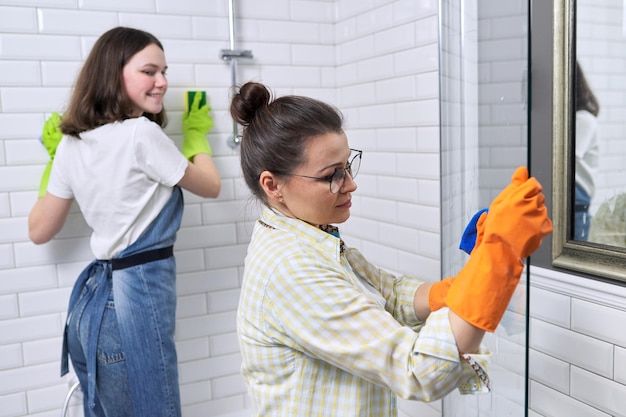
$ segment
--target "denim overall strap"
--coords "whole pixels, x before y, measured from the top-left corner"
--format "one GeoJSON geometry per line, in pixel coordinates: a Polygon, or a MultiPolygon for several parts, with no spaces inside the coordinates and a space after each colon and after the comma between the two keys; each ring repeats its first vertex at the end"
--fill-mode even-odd
{"type": "Polygon", "coordinates": [[[95,273],[98,266],[100,266],[103,273],[106,267],[107,261],[94,260],[81,272],[74,285],[69,301],[68,314],[64,328],[62,347],[61,368],[61,376],[66,375],[69,371],[67,329],[70,322],[72,311],[78,300],[88,279],[95,273]]]}
{"type": "Polygon", "coordinates": [[[184,203],[182,191],[179,186],[175,186],[169,199],[159,214],[150,225],[135,242],[118,254],[114,261],[122,261],[118,258],[125,258],[138,253],[174,245],[176,238],[176,233],[180,227],[183,211],[183,207],[184,203]]]}
{"type": "MultiPolygon", "coordinates": [[[[95,260],[88,265],[81,273],[74,286],[70,299],[68,310],[68,315],[64,331],[63,340],[61,364],[61,377],[69,372],[68,355],[68,342],[67,338],[68,328],[74,306],[78,300],[88,279],[93,276],[96,282],[96,290],[90,295],[94,304],[94,311],[96,311],[95,322],[100,324],[107,301],[108,295],[111,289],[111,265],[110,261],[99,260],[95,260]]],[[[87,364],[88,382],[87,392],[88,404],[92,409],[95,405],[96,360],[96,353],[99,330],[99,325],[90,327],[88,339],[87,355],[90,359],[87,364]]]]}
{"type": "MultiPolygon", "coordinates": [[[[93,276],[97,286],[92,296],[93,309],[92,324],[89,329],[89,333],[86,352],[87,364],[87,400],[90,408],[95,407],[95,395],[98,339],[100,331],[100,326],[109,295],[112,289],[113,281],[117,272],[141,264],[172,258],[172,248],[182,216],[183,208],[182,192],[179,187],[174,187],[172,195],[160,213],[150,225],[135,242],[123,251],[113,260],[95,260],[85,268],[75,283],[70,299],[64,335],[61,365],[61,376],[69,372],[68,359],[67,328],[71,318],[71,313],[82,292],[88,279],[93,276]]],[[[122,342],[127,338],[132,336],[121,332],[122,342]]],[[[129,377],[134,373],[129,368],[129,377]]],[[[140,385],[142,381],[132,381],[140,385]]]]}

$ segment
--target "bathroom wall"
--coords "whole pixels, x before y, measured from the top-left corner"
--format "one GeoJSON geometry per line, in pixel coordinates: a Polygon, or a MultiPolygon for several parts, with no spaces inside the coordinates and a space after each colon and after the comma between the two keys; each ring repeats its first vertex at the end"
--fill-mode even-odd
{"type": "Polygon", "coordinates": [[[626,417],[626,334],[622,327],[626,320],[626,287],[575,276],[541,268],[533,268],[532,283],[530,295],[529,417],[583,416],[588,417],[626,417]]]}
{"type": "MultiPolygon", "coordinates": [[[[37,139],[45,119],[53,111],[63,111],[75,76],[95,39],[106,30],[119,24],[149,30],[162,40],[166,53],[170,86],[166,101],[170,122],[165,131],[180,144],[180,118],[184,105],[184,92],[189,89],[207,90],[216,124],[209,137],[223,181],[223,192],[217,200],[206,200],[186,194],[185,216],[176,247],[178,266],[178,314],[176,338],[179,350],[181,392],[185,416],[217,416],[245,409],[249,404],[239,373],[240,358],[235,333],[235,315],[243,259],[257,208],[240,180],[237,151],[226,145],[233,126],[227,113],[230,79],[230,66],[219,59],[219,50],[228,48],[228,1],[176,0],[0,0],[0,359],[0,416],[57,416],[73,377],[59,378],[60,343],[67,301],[75,277],[91,259],[88,247],[89,232],[76,207],[60,235],[47,245],[35,246],[27,239],[27,219],[48,156],[37,139]]],[[[252,50],[255,59],[239,63],[239,80],[255,79],[267,83],[279,95],[293,93],[310,95],[330,102],[343,109],[351,146],[365,150],[351,219],[342,229],[347,242],[358,247],[381,266],[399,272],[410,272],[432,281],[440,278],[439,244],[438,11],[437,0],[385,0],[274,0],[261,2],[246,0],[236,2],[238,48],[252,50]]],[[[438,416],[440,404],[406,403],[399,405],[403,413],[438,416]]]]}
{"type": "MultiPolygon", "coordinates": [[[[59,378],[60,339],[69,292],[77,273],[92,259],[88,249],[88,231],[76,208],[60,236],[48,245],[36,246],[28,242],[26,222],[47,156],[37,139],[44,120],[53,111],[62,110],[78,68],[98,35],[117,24],[150,30],[163,41],[168,59],[170,88],[166,102],[171,122],[166,130],[178,144],[185,89],[207,90],[216,126],[209,136],[223,180],[223,194],[215,201],[186,195],[185,220],[177,243],[179,305],[177,328],[184,416],[217,416],[240,411],[250,406],[239,373],[239,356],[235,331],[235,315],[242,262],[256,210],[239,178],[238,154],[225,143],[233,127],[227,112],[230,69],[219,57],[219,50],[228,48],[227,0],[0,0],[0,416],[58,416],[72,378],[59,378]]],[[[254,60],[240,63],[239,79],[258,79],[275,88],[278,94],[293,93],[313,95],[338,105],[345,112],[350,144],[365,151],[351,220],[342,227],[346,240],[387,269],[418,274],[431,282],[440,278],[441,244],[440,215],[438,17],[438,0],[246,0],[237,2],[239,47],[253,51],[254,60]]],[[[530,330],[530,416],[624,416],[626,392],[626,341],[618,324],[626,321],[626,294],[617,286],[531,267],[530,330]]],[[[401,402],[401,415],[441,416],[441,402],[430,404],[401,402]]],[[[516,156],[498,148],[499,137],[489,137],[493,145],[492,162],[516,156]]],[[[492,42],[484,50],[495,55],[506,53],[509,42],[492,42]]],[[[502,2],[481,0],[483,10],[493,10],[502,2]]],[[[498,18],[492,27],[506,29],[512,21],[498,18]]]]}

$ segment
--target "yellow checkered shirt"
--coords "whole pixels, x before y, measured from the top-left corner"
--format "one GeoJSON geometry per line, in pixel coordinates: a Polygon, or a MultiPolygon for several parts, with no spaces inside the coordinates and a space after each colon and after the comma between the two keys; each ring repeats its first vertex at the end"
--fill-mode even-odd
{"type": "Polygon", "coordinates": [[[264,208],[260,220],[256,222],[245,263],[244,277],[237,317],[237,327],[242,359],[241,371],[254,404],[255,416],[300,417],[397,416],[396,395],[408,399],[431,401],[438,399],[457,388],[464,394],[488,392],[487,364],[491,354],[482,348],[478,354],[460,357],[449,322],[447,307],[435,312],[423,323],[416,318],[413,307],[413,296],[421,281],[409,276],[394,276],[370,264],[354,249],[344,249],[341,239],[307,223],[264,208]]]}

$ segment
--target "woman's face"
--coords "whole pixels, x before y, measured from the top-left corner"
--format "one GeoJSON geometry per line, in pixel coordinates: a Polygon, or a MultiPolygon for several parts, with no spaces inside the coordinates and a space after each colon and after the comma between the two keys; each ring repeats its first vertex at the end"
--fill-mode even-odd
{"type": "Polygon", "coordinates": [[[321,180],[296,176],[301,175],[315,177],[329,177],[338,169],[345,169],[349,160],[351,153],[346,136],[344,132],[324,134],[310,139],[305,152],[305,163],[294,171],[278,188],[279,192],[282,196],[283,202],[277,202],[275,207],[288,216],[297,218],[314,225],[318,225],[344,222],[350,217],[351,199],[351,194],[358,187],[350,175],[345,175],[343,184],[337,193],[331,193],[329,179],[321,180]]]}
{"type": "Polygon", "coordinates": [[[127,63],[123,68],[122,76],[125,89],[128,96],[136,108],[132,115],[135,117],[141,116],[144,112],[156,114],[162,111],[163,105],[163,99],[168,86],[167,80],[165,76],[167,67],[163,51],[155,44],[150,44],[142,50],[136,53],[127,63]]]}

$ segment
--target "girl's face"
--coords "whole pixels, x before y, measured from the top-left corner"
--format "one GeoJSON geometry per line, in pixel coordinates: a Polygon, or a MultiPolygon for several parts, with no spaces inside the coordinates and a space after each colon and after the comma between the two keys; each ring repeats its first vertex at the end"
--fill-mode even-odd
{"type": "Polygon", "coordinates": [[[307,146],[305,154],[306,162],[295,170],[278,189],[283,198],[283,202],[277,202],[275,207],[288,216],[297,218],[314,225],[343,223],[350,217],[351,199],[351,193],[356,190],[357,186],[351,176],[346,173],[343,184],[337,193],[331,193],[329,179],[337,169],[345,169],[350,158],[351,153],[345,133],[328,133],[311,139],[307,146]],[[296,176],[322,177],[327,179],[315,179],[296,176]]]}
{"type": "Polygon", "coordinates": [[[156,44],[150,44],[142,50],[136,53],[127,63],[123,68],[122,76],[125,90],[135,108],[132,116],[138,117],[145,113],[151,113],[156,114],[162,111],[163,105],[163,99],[168,85],[166,77],[166,72],[167,68],[164,53],[156,44]]]}

